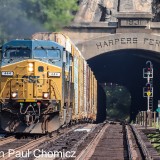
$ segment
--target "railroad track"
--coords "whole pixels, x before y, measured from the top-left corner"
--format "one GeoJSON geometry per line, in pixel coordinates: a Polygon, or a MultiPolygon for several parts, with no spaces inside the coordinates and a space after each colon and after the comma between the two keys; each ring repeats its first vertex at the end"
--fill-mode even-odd
{"type": "Polygon", "coordinates": [[[133,126],[122,124],[118,122],[116,123],[90,124],[81,124],[68,128],[64,128],[54,133],[52,137],[46,136],[41,137],[36,139],[17,139],[14,137],[2,138],[0,141],[0,159],[5,160],[41,160],[49,158],[57,158],[55,159],[67,158],[67,160],[74,160],[72,159],[81,160],[123,160],[127,160],[129,159],[134,160],[138,160],[147,159],[144,153],[144,146],[133,126]],[[70,157],[66,157],[65,152],[70,152],[70,157]],[[8,149],[13,149],[10,153],[8,149]],[[53,153],[58,151],[58,155],[53,153]],[[37,152],[34,153],[35,149],[37,152]],[[4,155],[1,153],[4,152],[4,155]]]}
{"type": "Polygon", "coordinates": [[[117,123],[115,124],[108,124],[104,125],[101,129],[90,142],[89,144],[86,144],[85,148],[77,155],[76,160],[102,160],[126,160],[130,159],[135,160],[140,160],[144,159],[144,157],[137,143],[136,138],[130,126],[123,124],[117,123]]]}
{"type": "Polygon", "coordinates": [[[105,125],[100,131],[93,139],[84,150],[82,150],[80,154],[76,157],[76,160],[80,160],[89,158],[90,157],[91,157],[95,150],[95,148],[98,144],[101,138],[105,132],[106,130],[109,126],[109,124],[107,125],[105,125]]]}
{"type": "Polygon", "coordinates": [[[142,150],[142,145],[138,142],[138,138],[133,129],[131,125],[127,125],[126,128],[127,143],[128,147],[129,159],[133,160],[137,160],[146,159],[144,154],[142,150]]]}
{"type": "Polygon", "coordinates": [[[3,157],[3,160],[11,160],[16,158],[14,157],[23,157],[23,156],[28,154],[28,158],[29,156],[29,154],[31,150],[35,148],[42,143],[43,143],[49,139],[44,136],[43,137],[33,140],[24,139],[22,140],[17,140],[12,143],[11,146],[10,145],[8,149],[7,150],[9,151],[6,151],[3,157]],[[16,148],[13,148],[14,147],[16,148]],[[11,149],[12,148],[14,149],[11,149]],[[22,155],[23,154],[25,155],[22,155]]]}
{"type": "MultiPolygon", "coordinates": [[[[133,131],[137,138],[138,144],[140,145],[141,151],[142,153],[143,151],[144,159],[149,160],[158,160],[160,159],[160,155],[159,154],[153,146],[147,137],[146,133],[145,135],[146,130],[145,132],[137,126],[132,125],[132,127],[131,125],[133,131]]],[[[147,131],[148,133],[151,131],[147,131]]]]}
{"type": "Polygon", "coordinates": [[[5,144],[10,143],[16,141],[16,138],[13,136],[8,136],[10,137],[2,138],[0,140],[0,146],[4,145],[5,144]]]}
{"type": "MultiPolygon", "coordinates": [[[[76,140],[72,135],[76,129],[81,129],[88,125],[86,124],[79,124],[68,128],[64,128],[60,129],[57,133],[57,131],[52,134],[52,137],[47,136],[43,136],[39,138],[35,139],[31,138],[21,139],[16,139],[16,138],[12,136],[7,138],[2,138],[0,141],[0,159],[5,160],[16,160],[20,159],[20,160],[28,158],[29,159],[35,159],[36,157],[40,157],[37,155],[41,155],[42,152],[38,152],[38,154],[34,155],[33,156],[33,151],[36,150],[43,150],[47,151],[47,150],[51,151],[51,145],[54,143],[56,147],[58,143],[59,145],[59,147],[55,149],[58,151],[60,146],[61,150],[62,149],[66,147],[66,142],[65,140],[64,143],[62,139],[65,139],[67,135],[69,139],[69,135],[70,135],[70,139],[73,143],[76,140]],[[62,147],[62,141],[64,144],[62,147]]],[[[82,134],[78,135],[80,136],[84,135],[82,134]]],[[[68,141],[67,141],[68,144],[70,142],[68,141]]]]}
{"type": "Polygon", "coordinates": [[[68,131],[68,132],[59,137],[54,140],[49,142],[50,143],[45,143],[38,147],[38,150],[43,151],[36,154],[36,156],[34,155],[33,154],[30,158],[30,160],[36,159],[34,160],[39,160],[51,157],[54,159],[54,158],[59,159],[67,158],[68,159],[75,159],[76,157],[76,148],[83,142],[90,132],[95,129],[96,125],[94,124],[85,124],[78,126],[78,127],[68,131]],[[34,157],[38,156],[37,157],[37,158],[34,157]],[[44,153],[45,151],[45,155],[44,153]]]}

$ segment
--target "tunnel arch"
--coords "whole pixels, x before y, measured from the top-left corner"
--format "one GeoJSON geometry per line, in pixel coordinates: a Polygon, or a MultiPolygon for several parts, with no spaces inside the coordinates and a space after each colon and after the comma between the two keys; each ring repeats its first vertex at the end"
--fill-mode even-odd
{"type": "MultiPolygon", "coordinates": [[[[146,83],[146,79],[143,79],[143,69],[146,65],[146,61],[151,60],[153,64],[154,70],[154,86],[153,84],[154,90],[154,111],[157,107],[158,99],[160,99],[160,64],[159,53],[157,52],[146,49],[139,49],[135,48],[137,49],[125,49],[115,50],[108,52],[104,52],[100,54],[89,59],[88,58],[88,62],[92,69],[99,83],[110,82],[117,83],[126,87],[129,91],[130,92],[132,101],[131,102],[131,108],[130,110],[131,120],[135,119],[135,115],[141,110],[146,110],[147,101],[146,98],[143,98],[143,87],[144,87],[146,83]]],[[[102,113],[105,113],[104,112],[104,108],[98,106],[98,109],[103,109],[102,113]]],[[[98,111],[99,113],[102,111],[98,111]]],[[[102,114],[100,115],[103,116],[102,114]]]]}

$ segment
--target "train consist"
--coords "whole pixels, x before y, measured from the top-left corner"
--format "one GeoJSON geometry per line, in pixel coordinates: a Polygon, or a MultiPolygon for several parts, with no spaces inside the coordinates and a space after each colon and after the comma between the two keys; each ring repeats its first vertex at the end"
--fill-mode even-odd
{"type": "Polygon", "coordinates": [[[35,133],[44,134],[55,130],[65,124],[76,122],[82,120],[95,120],[97,112],[97,81],[91,70],[80,52],[70,40],[68,37],[60,33],[37,33],[32,36],[31,40],[13,40],[7,43],[2,46],[1,61],[0,93],[0,102],[1,106],[0,117],[0,122],[1,128],[8,132],[21,133],[35,133]]]}

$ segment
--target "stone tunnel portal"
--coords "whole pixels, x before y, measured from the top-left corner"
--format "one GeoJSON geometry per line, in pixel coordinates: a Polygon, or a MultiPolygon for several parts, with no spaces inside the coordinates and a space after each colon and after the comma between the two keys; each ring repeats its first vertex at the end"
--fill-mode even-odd
{"type": "MultiPolygon", "coordinates": [[[[101,54],[98,56],[88,59],[88,62],[92,69],[99,83],[106,83],[110,82],[118,84],[124,86],[129,90],[131,97],[130,116],[130,120],[134,120],[136,115],[138,111],[147,110],[147,98],[143,98],[143,88],[146,84],[147,80],[143,78],[143,68],[146,67],[146,61],[150,60],[153,64],[154,76],[153,81],[154,93],[153,109],[155,110],[156,109],[158,105],[158,101],[160,98],[160,62],[157,57],[157,53],[153,51],[138,49],[123,49],[121,50],[116,50],[101,54]]],[[[104,94],[103,92],[102,94],[102,90],[101,88],[98,94],[99,94],[99,99],[103,97],[103,104],[98,104],[98,115],[97,119],[102,122],[106,117],[106,112],[105,114],[106,108],[104,94]]]]}
{"type": "MultiPolygon", "coordinates": [[[[154,68],[154,110],[157,106],[157,102],[160,92],[159,88],[160,78],[159,73],[160,67],[159,63],[160,53],[160,36],[159,1],[153,0],[154,1],[146,0],[101,0],[103,1],[95,0],[87,0],[89,1],[82,0],[80,3],[80,8],[76,15],[72,24],[64,29],[64,33],[72,39],[82,53],[84,57],[88,61],[100,83],[109,82],[117,83],[126,87],[130,92],[132,100],[130,109],[131,119],[134,119],[138,110],[146,110],[146,98],[143,98],[142,89],[146,83],[146,79],[143,79],[142,70],[148,60],[152,61],[154,68]]],[[[98,98],[103,99],[105,104],[104,94],[100,88],[98,98]]],[[[105,108],[100,105],[98,108],[102,109],[100,113],[105,113],[105,108]]],[[[97,117],[105,117],[100,115],[97,117]]]]}

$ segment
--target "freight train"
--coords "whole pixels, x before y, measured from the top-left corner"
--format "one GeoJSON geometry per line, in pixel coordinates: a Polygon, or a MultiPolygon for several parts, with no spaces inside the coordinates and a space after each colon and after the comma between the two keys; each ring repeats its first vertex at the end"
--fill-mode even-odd
{"type": "Polygon", "coordinates": [[[63,125],[76,122],[82,120],[90,120],[94,121],[96,119],[97,109],[97,81],[94,75],[78,48],[73,44],[69,38],[61,33],[35,33],[30,40],[13,40],[2,45],[1,58],[0,97],[0,125],[6,132],[17,133],[29,133],[42,134],[49,133],[57,129],[63,125]]]}

